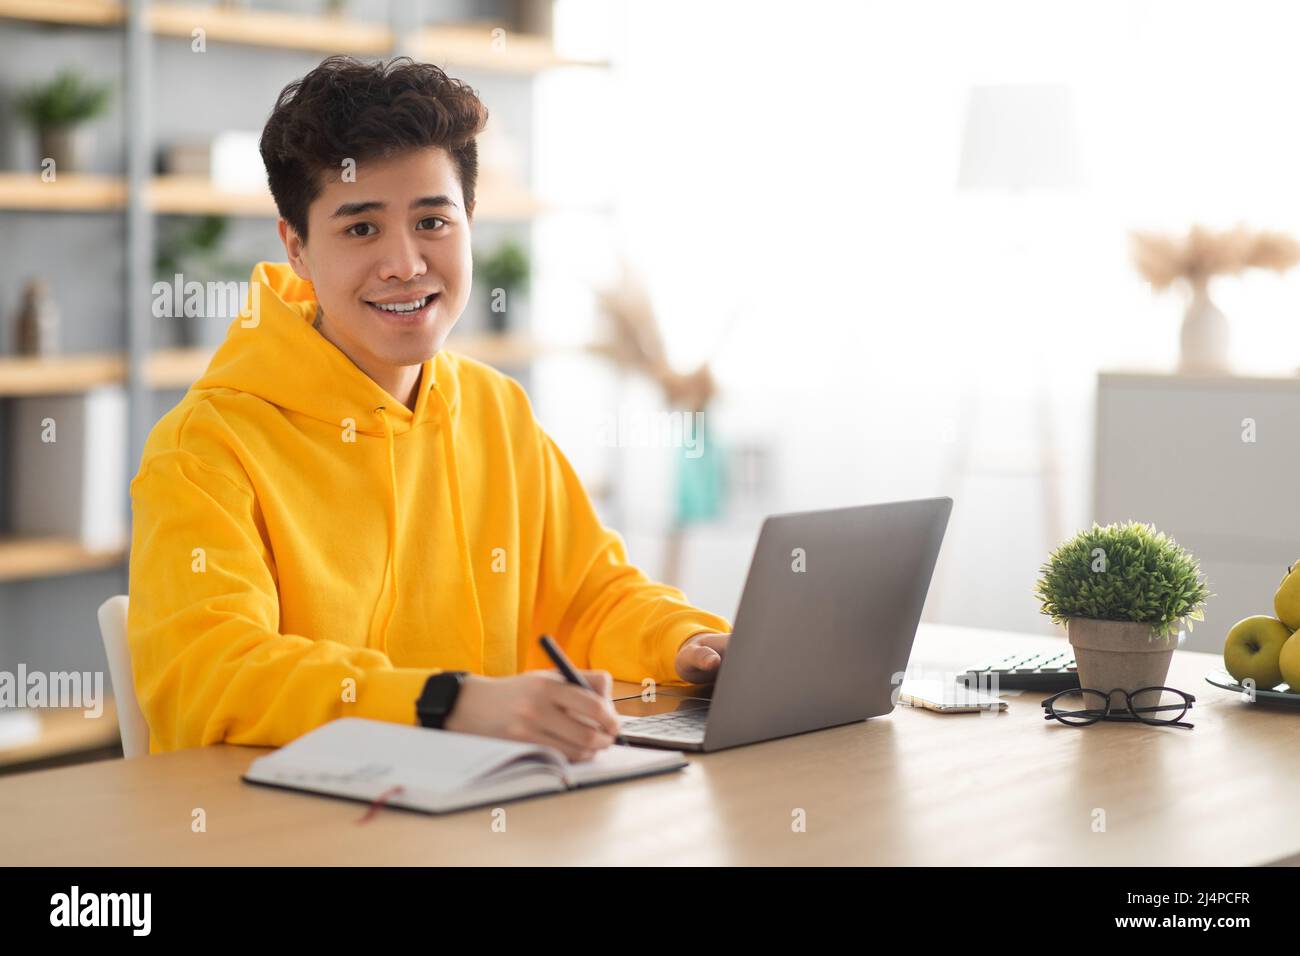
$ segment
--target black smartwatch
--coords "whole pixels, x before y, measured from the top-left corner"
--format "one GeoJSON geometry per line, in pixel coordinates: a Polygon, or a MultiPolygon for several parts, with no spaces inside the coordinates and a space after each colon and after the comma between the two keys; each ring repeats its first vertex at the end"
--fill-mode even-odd
{"type": "Polygon", "coordinates": [[[419,722],[424,728],[443,729],[444,723],[454,706],[468,674],[466,671],[449,671],[430,675],[416,704],[416,711],[419,722]]]}

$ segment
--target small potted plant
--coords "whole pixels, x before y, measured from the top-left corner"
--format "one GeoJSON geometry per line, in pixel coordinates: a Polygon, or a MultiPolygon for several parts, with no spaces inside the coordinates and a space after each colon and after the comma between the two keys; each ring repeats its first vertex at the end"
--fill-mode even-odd
{"type": "MultiPolygon", "coordinates": [[[[1094,522],[1092,528],[1080,532],[1057,548],[1042,568],[1035,595],[1042,600],[1042,612],[1066,627],[1068,639],[1073,648],[1081,687],[1108,693],[1118,688],[1129,692],[1164,685],[1182,625],[1191,631],[1193,621],[1204,620],[1203,606],[1209,593],[1196,560],[1172,539],[1148,524],[1129,522],[1099,526],[1094,522]]],[[[1117,695],[1111,706],[1124,710],[1124,700],[1117,695]]]]}
{"type": "MultiPolygon", "coordinates": [[[[197,217],[170,217],[160,224],[155,255],[155,281],[172,287],[176,274],[182,275],[182,285],[194,281],[206,286],[213,282],[245,281],[252,269],[252,263],[240,257],[227,255],[224,245],[229,226],[228,216],[217,214],[208,214],[197,217]]],[[[205,309],[196,315],[185,311],[184,302],[172,303],[176,313],[168,317],[176,319],[178,344],[183,347],[209,346],[220,342],[220,335],[235,316],[231,315],[207,315],[205,309]]]]}
{"type": "Polygon", "coordinates": [[[111,87],[107,84],[99,85],[86,82],[73,70],[64,70],[49,83],[30,89],[18,97],[16,104],[19,114],[32,125],[38,135],[39,164],[43,165],[46,159],[54,159],[55,171],[74,172],[83,170],[88,163],[92,142],[89,129],[77,127],[102,113],[107,103],[111,87]]]}
{"type": "Polygon", "coordinates": [[[508,331],[508,303],[527,285],[530,267],[527,253],[519,243],[512,239],[506,239],[478,265],[477,271],[487,293],[489,329],[497,335],[508,331]]]}

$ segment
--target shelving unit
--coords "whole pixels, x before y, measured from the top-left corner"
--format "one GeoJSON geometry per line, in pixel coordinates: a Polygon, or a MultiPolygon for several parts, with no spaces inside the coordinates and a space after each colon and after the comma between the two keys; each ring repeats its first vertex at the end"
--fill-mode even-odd
{"type": "MultiPolygon", "coordinates": [[[[126,178],[91,174],[62,174],[52,181],[44,181],[38,173],[0,172],[0,209],[64,212],[108,212],[125,210],[129,198],[126,178]]],[[[156,214],[194,215],[209,214],[249,217],[275,217],[277,212],[270,192],[234,191],[221,189],[204,177],[166,175],[153,177],[142,200],[147,209],[156,214]]],[[[542,205],[520,186],[495,179],[489,174],[480,183],[475,219],[480,222],[518,222],[530,220],[542,211],[542,205]]]]}
{"type": "MultiPolygon", "coordinates": [[[[0,398],[49,394],[70,394],[100,386],[124,383],[127,375],[126,355],[93,353],[47,358],[0,356],[0,398]]],[[[558,351],[557,347],[546,346],[525,336],[505,335],[455,336],[448,340],[449,348],[491,365],[517,366],[531,362],[542,354],[558,351]]],[[[154,389],[186,389],[202,375],[215,350],[198,348],[158,349],[147,358],[144,373],[147,387],[154,389]]]]}
{"type": "Polygon", "coordinates": [[[0,582],[30,579],[106,569],[120,564],[126,557],[127,549],[92,550],[75,541],[56,538],[0,538],[0,582]]]}
{"type": "MultiPolygon", "coordinates": [[[[39,358],[0,356],[0,399],[76,393],[106,385],[126,385],[131,411],[129,462],[137,463],[152,418],[146,413],[156,390],[187,388],[203,373],[211,356],[211,349],[153,349],[149,299],[152,284],[154,216],[220,214],[224,216],[272,219],[277,214],[269,192],[225,191],[203,177],[154,175],[150,91],[155,83],[152,43],[188,41],[200,27],[209,47],[222,44],[267,50],[383,56],[406,55],[439,63],[452,72],[467,70],[522,77],[559,65],[608,66],[602,61],[561,59],[547,39],[498,29],[493,21],[424,25],[419,14],[420,0],[390,0],[388,23],[333,16],[145,0],[0,0],[0,19],[50,25],[52,29],[122,30],[125,43],[125,175],[61,172],[54,182],[45,182],[37,171],[0,171],[0,211],[124,214],[127,333],[124,351],[39,358]]],[[[0,584],[121,568],[127,557],[126,547],[95,551],[65,538],[0,538],[0,584]]],[[[78,723],[65,714],[50,713],[40,740],[0,754],[0,768],[65,759],[116,745],[116,721],[108,710],[104,719],[78,723]]],[[[545,210],[523,184],[501,181],[486,164],[480,173],[476,222],[527,224],[545,210]]],[[[495,366],[524,367],[552,349],[523,335],[453,335],[449,347],[495,366]]]]}
{"type": "MultiPolygon", "coordinates": [[[[245,9],[182,3],[154,3],[148,7],[146,28],[154,35],[190,39],[196,28],[202,28],[208,43],[227,43],[311,52],[389,55],[400,45],[416,56],[458,68],[529,75],[560,65],[609,66],[605,61],[558,57],[548,40],[504,30],[504,24],[494,21],[419,27],[411,34],[387,24],[341,16],[323,16],[249,8],[245,9]]],[[[117,27],[127,22],[130,4],[115,0],[0,0],[0,18],[92,27],[117,27]]]]}
{"type": "Polygon", "coordinates": [[[103,711],[98,718],[87,718],[81,710],[61,708],[41,711],[37,715],[41,725],[38,737],[33,740],[0,748],[0,774],[26,771],[68,762],[76,762],[97,754],[106,757],[120,755],[120,736],[118,729],[115,704],[111,698],[104,701],[103,711]]]}

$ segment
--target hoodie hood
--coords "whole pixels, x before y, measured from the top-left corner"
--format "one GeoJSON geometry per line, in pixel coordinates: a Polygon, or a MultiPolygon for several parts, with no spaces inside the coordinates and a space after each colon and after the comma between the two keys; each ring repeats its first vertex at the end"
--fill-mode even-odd
{"type": "Polygon", "coordinates": [[[454,422],[459,413],[460,391],[451,358],[441,351],[423,362],[416,407],[410,410],[363,372],[342,351],[312,327],[319,305],[311,283],[300,278],[289,264],[263,261],[254,266],[244,307],[228,328],[225,342],[218,348],[203,376],[194,384],[196,389],[226,388],[252,394],[278,407],[337,425],[350,418],[360,433],[383,436],[387,427],[399,435],[444,409],[454,422]]]}
{"type": "MultiPolygon", "coordinates": [[[[311,282],[301,279],[289,264],[262,261],[253,268],[248,298],[194,390],[228,389],[251,394],[275,406],[342,428],[350,426],[359,433],[385,439],[387,540],[384,587],[371,616],[367,644],[386,649],[388,632],[399,597],[398,537],[411,502],[404,502],[398,489],[396,437],[429,420],[441,426],[454,512],[458,517],[463,510],[453,434],[460,411],[460,388],[454,360],[441,350],[423,362],[415,408],[409,409],[358,368],[342,351],[311,326],[319,307],[311,282]]],[[[472,584],[465,595],[466,619],[473,622],[481,634],[482,621],[472,584]]],[[[454,525],[461,557],[468,557],[468,542],[459,516],[454,525]]]]}

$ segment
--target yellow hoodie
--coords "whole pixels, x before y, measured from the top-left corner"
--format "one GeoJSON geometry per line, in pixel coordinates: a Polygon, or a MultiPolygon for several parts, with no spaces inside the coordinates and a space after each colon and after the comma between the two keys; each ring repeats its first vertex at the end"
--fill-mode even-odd
{"type": "Polygon", "coordinates": [[[311,326],[317,307],[311,288],[285,264],[263,262],[254,267],[251,290],[260,308],[255,326],[246,305],[204,374],[152,430],[131,488],[133,513],[128,630],[137,695],[150,728],[151,753],[219,742],[279,746],[336,717],[359,716],[414,725],[416,700],[429,674],[446,668],[499,677],[550,666],[536,638],[550,632],[579,667],[606,669],[617,679],[679,684],[673,661],[680,644],[699,631],[729,632],[727,620],[688,605],[680,590],[654,583],[628,562],[621,538],[601,525],[569,462],[535,420],[527,395],[514,380],[478,362],[443,350],[424,362],[414,411],[392,397],[311,326]]]}

